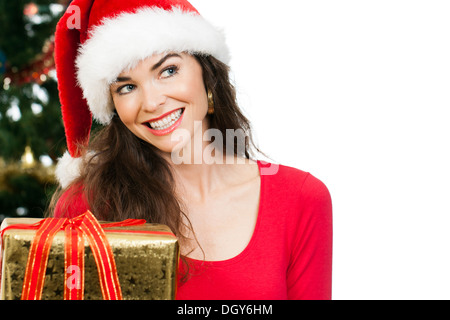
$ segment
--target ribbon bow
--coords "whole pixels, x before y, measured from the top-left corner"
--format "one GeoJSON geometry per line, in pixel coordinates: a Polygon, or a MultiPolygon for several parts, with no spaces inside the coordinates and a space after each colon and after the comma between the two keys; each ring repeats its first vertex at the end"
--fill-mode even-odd
{"type": "Polygon", "coordinates": [[[80,300],[84,297],[84,240],[87,239],[97,266],[103,299],[108,300],[122,300],[122,295],[115,262],[113,254],[103,228],[141,225],[147,222],[142,219],[129,219],[119,222],[100,224],[91,212],[87,212],[72,219],[62,218],[45,218],[34,224],[20,224],[8,226],[0,232],[0,240],[7,229],[33,229],[37,231],[30,248],[24,279],[21,300],[37,300],[41,299],[49,253],[55,233],[64,229],[65,235],[65,279],[64,300],[80,300]],[[69,283],[73,266],[77,266],[81,271],[75,279],[75,283],[69,283]]]}

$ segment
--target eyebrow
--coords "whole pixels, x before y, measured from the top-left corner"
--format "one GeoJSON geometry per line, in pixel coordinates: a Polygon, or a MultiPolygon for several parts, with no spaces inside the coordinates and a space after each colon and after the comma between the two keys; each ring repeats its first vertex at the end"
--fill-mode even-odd
{"type": "Polygon", "coordinates": [[[129,81],[132,79],[129,77],[119,77],[112,83],[120,82],[124,82],[129,81]]]}
{"type": "Polygon", "coordinates": [[[181,58],[181,56],[179,54],[175,53],[170,53],[165,56],[157,63],[151,68],[151,71],[155,71],[157,69],[168,59],[172,57],[177,57],[181,58]]]}
{"type": "MultiPolygon", "coordinates": [[[[151,71],[155,71],[157,69],[168,59],[172,57],[177,57],[182,58],[179,54],[175,53],[170,53],[165,56],[159,61],[154,65],[152,66],[151,71]]],[[[129,77],[117,77],[117,78],[113,83],[121,82],[125,82],[133,80],[129,77]]]]}

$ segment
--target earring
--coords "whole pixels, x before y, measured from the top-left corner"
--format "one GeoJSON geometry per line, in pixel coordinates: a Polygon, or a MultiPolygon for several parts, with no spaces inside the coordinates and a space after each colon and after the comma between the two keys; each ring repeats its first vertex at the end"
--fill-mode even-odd
{"type": "Polygon", "coordinates": [[[208,114],[210,115],[214,114],[214,101],[212,92],[209,89],[208,92],[208,114]]]}

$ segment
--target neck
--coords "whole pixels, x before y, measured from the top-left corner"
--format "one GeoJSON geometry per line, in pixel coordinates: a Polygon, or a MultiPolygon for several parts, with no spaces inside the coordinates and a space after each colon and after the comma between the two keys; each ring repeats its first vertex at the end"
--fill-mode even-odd
{"type": "Polygon", "coordinates": [[[180,137],[186,142],[183,148],[169,153],[163,153],[162,156],[171,164],[178,190],[180,189],[181,194],[194,193],[204,198],[214,189],[217,178],[216,174],[217,168],[208,161],[208,157],[204,155],[210,147],[210,141],[205,141],[204,136],[209,127],[209,123],[206,118],[202,123],[195,122],[194,127],[193,137],[186,131],[184,136],[180,137]]]}
{"type": "Polygon", "coordinates": [[[187,143],[181,150],[170,153],[162,154],[172,166],[177,186],[181,194],[189,194],[195,197],[199,201],[203,201],[215,192],[219,191],[225,185],[239,179],[240,169],[233,165],[237,163],[242,164],[250,162],[246,159],[239,159],[233,154],[227,154],[223,141],[226,137],[223,137],[219,130],[209,130],[209,121],[204,121],[195,127],[193,136],[186,136],[187,143]],[[213,135],[215,139],[211,139],[213,135]]]}

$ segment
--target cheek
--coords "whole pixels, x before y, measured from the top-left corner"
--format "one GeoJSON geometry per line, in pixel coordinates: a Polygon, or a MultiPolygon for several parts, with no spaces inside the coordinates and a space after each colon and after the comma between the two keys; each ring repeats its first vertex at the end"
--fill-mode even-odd
{"type": "Polygon", "coordinates": [[[122,122],[126,125],[130,125],[134,123],[137,116],[137,109],[135,106],[136,104],[131,100],[133,99],[122,98],[124,99],[117,99],[113,101],[117,112],[122,122]]]}
{"type": "Polygon", "coordinates": [[[193,106],[196,110],[192,110],[197,114],[200,114],[207,111],[208,105],[207,95],[203,80],[201,73],[195,70],[192,76],[184,78],[183,81],[180,81],[178,87],[177,85],[177,90],[179,94],[181,99],[187,102],[193,106]]]}
{"type": "Polygon", "coordinates": [[[192,107],[191,113],[195,116],[193,117],[197,120],[201,120],[205,116],[207,112],[208,106],[207,94],[206,93],[203,85],[198,85],[196,86],[190,86],[187,91],[186,94],[187,95],[189,100],[192,107]]]}

